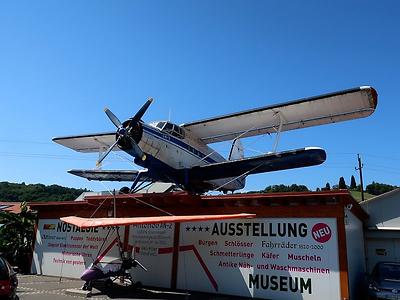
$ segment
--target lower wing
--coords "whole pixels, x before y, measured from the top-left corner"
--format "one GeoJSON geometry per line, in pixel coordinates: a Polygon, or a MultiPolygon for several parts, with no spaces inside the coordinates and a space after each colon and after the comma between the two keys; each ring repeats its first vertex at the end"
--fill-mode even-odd
{"type": "Polygon", "coordinates": [[[237,160],[229,161],[201,166],[194,167],[186,170],[186,176],[188,176],[189,180],[210,180],[233,177],[275,171],[318,165],[322,163],[326,160],[326,153],[322,148],[310,147],[290,151],[278,152],[237,160]]]}

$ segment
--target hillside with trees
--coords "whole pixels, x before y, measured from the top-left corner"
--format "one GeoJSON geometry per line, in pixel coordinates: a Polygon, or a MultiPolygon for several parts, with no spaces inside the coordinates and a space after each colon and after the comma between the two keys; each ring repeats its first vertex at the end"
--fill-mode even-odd
{"type": "Polygon", "coordinates": [[[304,185],[296,185],[298,184],[286,185],[281,184],[279,185],[275,185],[267,186],[264,190],[256,191],[252,191],[247,193],[275,193],[294,192],[304,192],[311,191],[304,185]]]}
{"type": "MultiPolygon", "coordinates": [[[[361,198],[360,185],[357,185],[355,177],[351,175],[350,182],[350,186],[347,185],[344,177],[340,177],[337,184],[331,185],[328,181],[324,187],[317,187],[315,191],[325,191],[342,189],[346,189],[350,190],[354,198],[359,201],[361,198]]],[[[264,189],[259,191],[252,191],[247,193],[272,193],[295,192],[302,192],[311,191],[307,186],[294,184],[290,185],[285,185],[281,184],[279,185],[272,185],[268,186],[264,189]]],[[[399,187],[397,186],[387,184],[379,183],[373,181],[372,183],[367,185],[364,189],[364,196],[366,200],[373,197],[390,191],[399,187]]]]}
{"type": "Polygon", "coordinates": [[[18,183],[0,182],[0,201],[21,202],[44,201],[61,201],[74,200],[83,192],[89,191],[85,189],[79,189],[63,187],[58,185],[51,185],[47,186],[42,184],[32,184],[18,183]]]}
{"type": "Polygon", "coordinates": [[[387,185],[389,184],[378,183],[373,181],[372,183],[366,186],[366,192],[367,192],[373,195],[379,195],[388,192],[397,188],[398,188],[397,186],[387,185]]]}

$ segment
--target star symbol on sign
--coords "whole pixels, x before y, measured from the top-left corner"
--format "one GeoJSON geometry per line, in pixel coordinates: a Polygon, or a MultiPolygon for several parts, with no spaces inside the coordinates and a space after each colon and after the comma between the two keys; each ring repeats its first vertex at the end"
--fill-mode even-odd
{"type": "Polygon", "coordinates": [[[207,226],[206,228],[205,226],[205,231],[208,232],[210,228],[207,226]]]}
{"type": "Polygon", "coordinates": [[[199,232],[202,232],[203,231],[203,227],[199,226],[198,229],[199,232]]]}
{"type": "Polygon", "coordinates": [[[196,227],[194,225],[192,228],[192,231],[196,231],[196,227]]]}
{"type": "Polygon", "coordinates": [[[190,227],[188,225],[186,228],[186,231],[189,231],[190,229],[190,227]]]}

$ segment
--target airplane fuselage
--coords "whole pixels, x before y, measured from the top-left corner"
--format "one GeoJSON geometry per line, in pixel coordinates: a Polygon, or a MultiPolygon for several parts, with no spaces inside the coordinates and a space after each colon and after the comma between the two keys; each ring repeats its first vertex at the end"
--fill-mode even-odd
{"type": "MultiPolygon", "coordinates": [[[[169,181],[184,185],[190,191],[191,187],[186,185],[184,181],[176,175],[176,170],[183,170],[198,166],[226,161],[221,155],[200,140],[192,136],[191,134],[180,127],[169,122],[158,122],[148,124],[142,123],[143,129],[143,134],[138,144],[147,157],[144,162],[139,159],[135,159],[135,163],[149,169],[156,177],[156,174],[162,174],[159,179],[169,181]]],[[[211,180],[204,183],[204,190],[215,189],[226,191],[231,191],[243,188],[245,182],[240,178],[223,178],[225,179],[211,180]]],[[[135,155],[128,149],[122,149],[126,152],[133,156],[135,155]]]]}

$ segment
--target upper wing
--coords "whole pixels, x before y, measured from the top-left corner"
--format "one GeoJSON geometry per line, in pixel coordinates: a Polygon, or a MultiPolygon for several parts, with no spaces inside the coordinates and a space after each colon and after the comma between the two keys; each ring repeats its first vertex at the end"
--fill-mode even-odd
{"type": "Polygon", "coordinates": [[[227,178],[260,173],[297,168],[311,166],[320,164],[324,162],[326,158],[326,154],[324,149],[313,147],[268,154],[236,160],[194,167],[188,170],[189,180],[211,180],[223,178],[227,178]]]}
{"type": "Polygon", "coordinates": [[[200,221],[215,220],[234,219],[249,218],[253,218],[257,215],[253,214],[242,213],[240,214],[212,215],[199,215],[177,216],[166,216],[144,217],[111,218],[84,218],[72,216],[60,218],[61,221],[74,225],[81,228],[108,226],[132,225],[145,224],[169,223],[178,222],[185,222],[200,221]]]}
{"type": "MultiPolygon", "coordinates": [[[[87,135],[82,135],[59,137],[53,138],[53,141],[66,147],[70,148],[79,152],[83,152],[87,153],[92,152],[101,152],[107,150],[115,141],[115,132],[111,132],[109,133],[103,133],[87,135]]],[[[119,146],[114,148],[113,150],[120,150],[119,146]]]]}
{"type": "Polygon", "coordinates": [[[247,137],[269,133],[274,133],[279,130],[280,120],[282,121],[282,127],[281,131],[285,131],[319,125],[338,122],[352,119],[366,117],[373,113],[377,105],[377,93],[375,89],[368,86],[356,88],[314,97],[306,98],[281,104],[264,107],[202,120],[181,125],[181,126],[206,143],[211,143],[234,139],[240,137],[247,137]]]}

